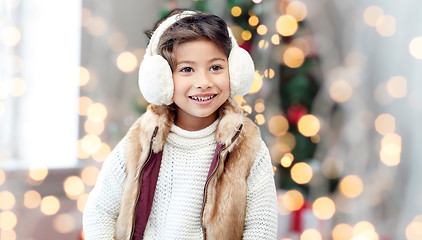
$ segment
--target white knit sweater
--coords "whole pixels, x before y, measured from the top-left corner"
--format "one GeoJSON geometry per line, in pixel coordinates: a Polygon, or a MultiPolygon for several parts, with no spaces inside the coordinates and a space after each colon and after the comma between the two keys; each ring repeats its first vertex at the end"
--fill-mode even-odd
{"type": "MultiPolygon", "coordinates": [[[[173,125],[167,137],[152,207],[150,216],[144,234],[144,239],[202,239],[203,235],[200,218],[203,198],[203,191],[208,172],[217,144],[214,137],[218,121],[206,128],[198,131],[187,131],[173,125]]],[[[113,239],[115,222],[120,209],[120,197],[122,193],[125,178],[124,151],[126,142],[124,138],[106,160],[98,177],[97,183],[90,194],[84,213],[83,223],[86,240],[113,239]]],[[[268,150],[263,141],[254,164],[251,169],[248,179],[246,219],[243,239],[276,239],[277,219],[277,204],[271,162],[268,150]]]]}

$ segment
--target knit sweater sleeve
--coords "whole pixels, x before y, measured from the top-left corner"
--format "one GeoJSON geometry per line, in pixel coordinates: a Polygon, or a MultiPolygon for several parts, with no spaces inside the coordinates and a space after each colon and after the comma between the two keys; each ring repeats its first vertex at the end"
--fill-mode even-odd
{"type": "Polygon", "coordinates": [[[248,188],[247,189],[247,203],[245,223],[243,238],[245,240],[259,239],[263,240],[270,239],[276,239],[277,231],[277,218],[278,212],[276,192],[272,169],[272,164],[268,149],[262,140],[260,149],[256,156],[256,159],[250,171],[247,181],[248,188]]]}
{"type": "Polygon", "coordinates": [[[124,138],[112,151],[105,161],[98,176],[96,184],[89,195],[83,214],[83,225],[85,237],[86,240],[90,240],[113,239],[116,221],[120,208],[120,201],[123,190],[124,179],[126,178],[124,148],[126,141],[124,138]]]}

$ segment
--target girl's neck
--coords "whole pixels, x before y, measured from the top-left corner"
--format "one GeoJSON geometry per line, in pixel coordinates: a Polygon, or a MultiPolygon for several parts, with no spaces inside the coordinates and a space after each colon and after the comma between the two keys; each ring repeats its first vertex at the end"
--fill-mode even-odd
{"type": "Polygon", "coordinates": [[[185,130],[190,131],[197,131],[205,128],[209,126],[218,118],[217,112],[210,116],[202,118],[196,117],[185,118],[181,117],[177,114],[175,119],[174,122],[175,125],[185,130]]]}

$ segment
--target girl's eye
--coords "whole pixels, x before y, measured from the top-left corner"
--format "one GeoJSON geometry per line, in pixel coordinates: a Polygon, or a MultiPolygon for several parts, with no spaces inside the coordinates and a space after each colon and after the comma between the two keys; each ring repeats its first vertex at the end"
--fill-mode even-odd
{"type": "Polygon", "coordinates": [[[215,66],[213,66],[211,67],[211,71],[217,71],[222,69],[222,67],[217,65],[215,66]]]}
{"type": "Polygon", "coordinates": [[[190,67],[187,67],[183,68],[179,71],[186,73],[194,72],[192,71],[194,70],[190,67]]]}

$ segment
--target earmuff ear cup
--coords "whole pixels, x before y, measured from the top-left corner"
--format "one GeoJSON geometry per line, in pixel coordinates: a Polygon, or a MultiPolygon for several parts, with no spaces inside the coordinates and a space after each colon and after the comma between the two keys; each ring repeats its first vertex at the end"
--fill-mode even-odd
{"type": "Polygon", "coordinates": [[[232,48],[228,60],[229,65],[230,85],[231,96],[242,96],[246,95],[249,91],[253,83],[255,72],[254,64],[252,59],[250,55],[247,51],[240,47],[237,46],[232,48]]]}
{"type": "Polygon", "coordinates": [[[163,57],[159,55],[154,55],[152,56],[145,56],[140,66],[139,71],[139,79],[138,83],[142,94],[146,100],[148,102],[155,105],[169,105],[173,103],[173,99],[174,85],[173,81],[171,68],[167,61],[163,57]]]}

